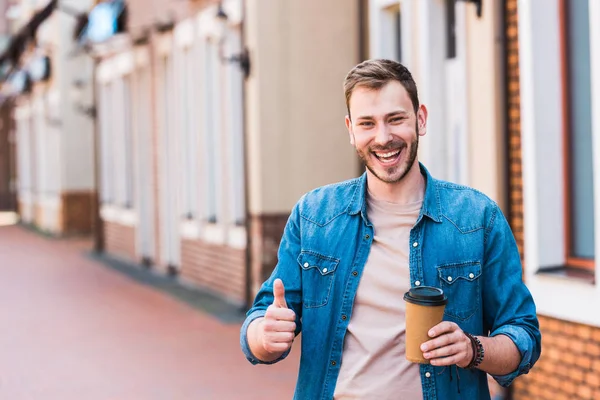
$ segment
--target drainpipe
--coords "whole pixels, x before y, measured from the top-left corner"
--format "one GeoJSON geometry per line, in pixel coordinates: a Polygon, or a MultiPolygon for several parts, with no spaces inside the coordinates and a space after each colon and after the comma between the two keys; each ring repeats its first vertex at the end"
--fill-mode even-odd
{"type": "MultiPolygon", "coordinates": [[[[245,302],[244,306],[245,310],[249,309],[253,301],[252,284],[252,257],[251,222],[249,203],[249,148],[247,135],[248,131],[247,127],[246,104],[246,85],[248,77],[244,77],[244,82],[242,86],[242,114],[243,118],[242,125],[244,179],[244,215],[245,213],[244,223],[246,234],[245,267],[245,302]]],[[[240,26],[241,44],[242,50],[246,49],[245,33],[246,17],[246,4],[245,0],[241,0],[242,6],[242,18],[240,26]]]]}
{"type": "Polygon", "coordinates": [[[93,106],[92,107],[94,146],[93,154],[94,158],[93,163],[94,166],[93,219],[92,223],[94,239],[94,252],[99,254],[104,252],[104,225],[100,213],[101,202],[100,193],[100,138],[99,119],[97,114],[98,106],[98,92],[96,88],[97,82],[96,83],[98,62],[96,57],[92,56],[92,61],[91,86],[93,106]]]}

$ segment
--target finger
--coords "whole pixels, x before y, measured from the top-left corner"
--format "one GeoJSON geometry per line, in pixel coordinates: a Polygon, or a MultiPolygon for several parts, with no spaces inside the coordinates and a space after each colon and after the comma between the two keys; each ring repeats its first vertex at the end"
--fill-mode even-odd
{"type": "Polygon", "coordinates": [[[446,346],[424,353],[423,356],[427,359],[434,359],[444,357],[452,356],[458,354],[463,353],[465,349],[461,344],[451,344],[453,345],[446,346]]]}
{"type": "Polygon", "coordinates": [[[274,353],[279,353],[287,351],[291,346],[291,343],[284,343],[264,342],[263,346],[267,352],[274,353]]]}
{"type": "Polygon", "coordinates": [[[294,341],[295,336],[293,332],[270,332],[265,334],[265,338],[268,342],[277,343],[290,343],[294,341]]]}
{"type": "Polygon", "coordinates": [[[458,329],[460,329],[457,324],[454,323],[449,321],[443,321],[435,326],[429,330],[428,335],[433,338],[448,332],[452,332],[458,329]]]}
{"type": "Polygon", "coordinates": [[[424,343],[421,346],[421,351],[425,352],[447,346],[455,342],[454,336],[450,334],[443,334],[445,335],[439,336],[434,339],[424,343]]]}
{"type": "Polygon", "coordinates": [[[296,319],[296,315],[294,311],[290,309],[284,308],[280,308],[274,304],[267,308],[265,315],[266,320],[267,319],[281,321],[287,321],[294,322],[296,319]]]}
{"type": "Polygon", "coordinates": [[[296,326],[295,322],[285,321],[281,321],[270,319],[266,319],[263,323],[263,328],[265,332],[295,332],[296,326]]]}
{"type": "Polygon", "coordinates": [[[274,282],[273,290],[274,296],[274,300],[273,304],[281,308],[287,308],[287,304],[285,298],[285,289],[283,283],[281,279],[276,279],[274,282]]]}
{"type": "Polygon", "coordinates": [[[296,326],[295,322],[285,321],[277,321],[277,322],[274,326],[274,331],[277,332],[295,332],[296,328],[296,326]]]}

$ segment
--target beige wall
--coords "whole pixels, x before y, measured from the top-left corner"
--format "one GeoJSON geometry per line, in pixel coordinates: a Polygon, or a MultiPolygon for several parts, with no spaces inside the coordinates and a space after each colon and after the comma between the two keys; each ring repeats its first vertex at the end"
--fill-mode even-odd
{"type": "Polygon", "coordinates": [[[345,74],[358,62],[358,2],[345,0],[332,0],[325,2],[318,0],[292,1],[270,0],[247,0],[246,5],[246,40],[252,57],[252,72],[247,84],[246,102],[249,167],[250,212],[254,214],[288,212],[303,193],[321,185],[354,177],[358,172],[358,162],[344,125],[345,107],[342,85],[345,74]]]}
{"type": "Polygon", "coordinates": [[[129,30],[135,34],[140,33],[141,30],[149,28],[155,23],[176,22],[180,21],[192,15],[206,7],[207,5],[216,3],[220,0],[128,0],[127,2],[129,13],[129,30]]]}
{"type": "Polygon", "coordinates": [[[483,5],[483,13],[481,18],[477,17],[474,8],[467,9],[467,53],[469,134],[470,143],[469,178],[470,185],[482,191],[499,203],[502,209],[506,210],[505,166],[504,109],[504,95],[503,84],[504,64],[502,50],[502,2],[485,1],[483,5]]]}

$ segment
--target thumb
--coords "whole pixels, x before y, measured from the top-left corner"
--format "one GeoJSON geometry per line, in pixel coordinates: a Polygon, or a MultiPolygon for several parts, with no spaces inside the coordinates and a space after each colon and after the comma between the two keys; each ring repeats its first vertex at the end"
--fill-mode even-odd
{"type": "Polygon", "coordinates": [[[277,279],[274,281],[273,292],[274,296],[274,300],[273,304],[278,307],[281,308],[287,308],[287,304],[285,298],[285,289],[283,283],[281,279],[277,279]]]}

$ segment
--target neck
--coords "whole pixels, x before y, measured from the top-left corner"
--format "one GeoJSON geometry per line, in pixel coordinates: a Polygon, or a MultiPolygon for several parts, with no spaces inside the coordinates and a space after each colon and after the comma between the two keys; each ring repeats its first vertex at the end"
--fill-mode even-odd
{"type": "Polygon", "coordinates": [[[392,203],[401,204],[413,203],[423,199],[425,191],[425,179],[421,173],[418,161],[416,160],[409,171],[402,180],[394,183],[387,183],[382,181],[375,176],[367,168],[367,183],[370,193],[377,199],[392,203]]]}

